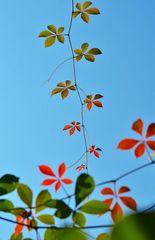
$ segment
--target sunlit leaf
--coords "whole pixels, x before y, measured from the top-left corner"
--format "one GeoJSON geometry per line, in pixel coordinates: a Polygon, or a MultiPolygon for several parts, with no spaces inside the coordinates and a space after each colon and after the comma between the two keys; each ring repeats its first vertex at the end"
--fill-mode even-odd
{"type": "Polygon", "coordinates": [[[87,23],[89,22],[89,15],[86,13],[82,13],[81,16],[82,20],[87,23]]]}
{"type": "Polygon", "coordinates": [[[29,207],[33,206],[32,205],[32,199],[33,195],[32,191],[27,185],[20,183],[19,183],[17,187],[17,191],[18,195],[23,202],[29,207]]]}
{"type": "Polygon", "coordinates": [[[120,199],[126,207],[127,207],[133,210],[134,211],[138,210],[137,209],[137,203],[136,202],[133,198],[129,197],[120,197],[120,199]]]}
{"type": "Polygon", "coordinates": [[[116,223],[122,220],[123,216],[123,212],[121,207],[118,202],[116,202],[111,212],[111,216],[114,222],[116,223]]]}
{"type": "Polygon", "coordinates": [[[85,226],[86,222],[86,219],[84,214],[80,212],[75,212],[72,217],[72,221],[73,220],[75,224],[79,225],[81,227],[85,226]]]}
{"type": "Polygon", "coordinates": [[[106,233],[102,233],[98,235],[96,239],[97,240],[109,240],[110,236],[106,233]]]}
{"type": "Polygon", "coordinates": [[[89,62],[94,62],[95,61],[95,57],[91,54],[85,54],[84,56],[86,60],[91,61],[89,62]]]}
{"type": "Polygon", "coordinates": [[[54,37],[50,37],[45,40],[45,47],[49,47],[53,45],[54,44],[56,40],[56,36],[52,36],[54,37]]]}
{"type": "Polygon", "coordinates": [[[40,32],[39,37],[47,37],[52,36],[52,33],[47,30],[43,30],[45,31],[40,32]]]}
{"type": "Polygon", "coordinates": [[[45,209],[46,207],[45,205],[47,201],[51,199],[52,198],[50,192],[47,190],[42,190],[38,195],[36,199],[35,205],[36,207],[35,212],[37,213],[45,209]]]}
{"type": "Polygon", "coordinates": [[[5,199],[0,199],[0,211],[6,212],[10,212],[10,210],[14,208],[14,207],[13,203],[9,200],[5,199]]]}
{"type": "Polygon", "coordinates": [[[84,11],[87,12],[89,14],[96,15],[100,14],[100,12],[98,8],[93,8],[95,7],[91,8],[90,8],[84,11]]]}
{"type": "Polygon", "coordinates": [[[37,219],[41,222],[45,224],[49,224],[50,225],[55,223],[54,218],[52,215],[46,214],[41,215],[37,216],[37,219]]]}
{"type": "Polygon", "coordinates": [[[89,214],[102,214],[106,213],[109,209],[108,205],[104,203],[103,202],[103,201],[96,200],[92,200],[88,202],[87,202],[80,207],[79,210],[89,214]]]}

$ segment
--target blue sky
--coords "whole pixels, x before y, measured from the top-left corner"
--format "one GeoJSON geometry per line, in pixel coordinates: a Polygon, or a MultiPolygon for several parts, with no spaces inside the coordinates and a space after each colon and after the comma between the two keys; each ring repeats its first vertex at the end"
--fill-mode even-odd
{"type": "MultiPolygon", "coordinates": [[[[0,11],[0,26],[2,34],[0,41],[1,64],[0,99],[1,116],[0,121],[0,160],[1,175],[8,173],[13,173],[21,178],[21,182],[30,185],[36,195],[42,188],[40,184],[43,178],[37,167],[41,164],[48,164],[55,170],[62,161],[69,165],[78,159],[83,152],[83,141],[82,134],[77,133],[70,138],[67,133],[62,131],[63,126],[74,120],[80,120],[80,106],[76,94],[72,93],[66,100],[62,101],[59,96],[50,97],[47,84],[42,85],[48,78],[54,68],[61,62],[71,56],[67,39],[64,45],[56,43],[52,48],[44,49],[43,40],[37,37],[40,31],[46,29],[47,25],[52,24],[68,28],[70,16],[71,4],[69,0],[45,1],[23,1],[18,0],[14,1],[2,1],[0,11]]],[[[117,142],[126,137],[137,137],[130,128],[133,121],[141,117],[146,125],[155,121],[154,105],[155,85],[154,59],[155,55],[155,13],[155,4],[153,0],[147,1],[141,0],[112,1],[98,0],[93,4],[101,10],[101,16],[92,16],[89,25],[85,24],[78,18],[73,22],[72,39],[74,48],[80,47],[83,42],[88,42],[91,47],[99,47],[104,54],[96,57],[96,62],[92,64],[83,60],[77,64],[77,77],[79,85],[89,94],[100,93],[104,95],[103,103],[104,109],[94,108],[89,112],[85,109],[85,121],[89,134],[91,143],[103,149],[103,154],[100,159],[90,158],[89,163],[90,174],[92,174],[97,182],[114,178],[123,173],[147,162],[147,155],[136,160],[132,151],[125,152],[116,150],[117,142]]],[[[154,171],[153,166],[123,180],[119,183],[128,186],[133,190],[131,194],[137,200],[139,207],[147,206],[155,200],[153,187],[154,171]]],[[[72,80],[72,65],[69,61],[56,73],[51,82],[51,88],[55,87],[57,83],[68,79],[72,80]]],[[[7,229],[7,233],[1,231],[0,240],[7,239],[13,230],[13,225],[1,223],[1,229],[7,229]]],[[[75,179],[78,174],[74,168],[67,171],[66,175],[75,179]]],[[[51,186],[50,190],[53,196],[57,196],[51,186]]],[[[96,197],[100,197],[99,192],[101,188],[96,193],[96,197]]],[[[13,193],[14,202],[18,201],[13,193]]],[[[69,191],[73,191],[73,187],[68,187],[69,191]]],[[[61,190],[59,196],[64,196],[61,190]]],[[[88,222],[93,225],[93,219],[88,222]]]]}

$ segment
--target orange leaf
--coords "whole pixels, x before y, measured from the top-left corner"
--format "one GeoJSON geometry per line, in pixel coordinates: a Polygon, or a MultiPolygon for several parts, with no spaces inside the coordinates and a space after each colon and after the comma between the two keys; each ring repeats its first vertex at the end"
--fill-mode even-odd
{"type": "Polygon", "coordinates": [[[46,186],[51,185],[58,180],[54,179],[46,179],[40,184],[46,186]]]}
{"type": "MultiPolygon", "coordinates": [[[[31,225],[31,220],[29,219],[27,219],[26,222],[27,225],[31,225]]],[[[32,228],[29,226],[27,226],[27,230],[28,228],[29,232],[32,228]]]]}
{"type": "Polygon", "coordinates": [[[99,101],[93,101],[93,104],[98,107],[103,107],[102,103],[99,101]]]}
{"type": "Polygon", "coordinates": [[[87,108],[89,111],[92,107],[92,102],[88,102],[90,103],[87,103],[87,108]]]}
{"type": "Polygon", "coordinates": [[[126,187],[127,186],[124,186],[120,187],[120,188],[118,192],[118,194],[120,194],[125,193],[130,191],[130,188],[126,187]]]}
{"type": "Polygon", "coordinates": [[[155,152],[155,141],[148,141],[146,142],[150,149],[154,150],[155,152]]]}
{"type": "Polygon", "coordinates": [[[155,123],[153,123],[149,125],[147,129],[146,136],[146,138],[150,137],[155,135],[155,123]]]}
{"type": "Polygon", "coordinates": [[[132,139],[125,139],[121,141],[120,141],[117,147],[118,149],[127,150],[133,148],[139,141],[140,140],[132,139]]]}
{"type": "Polygon", "coordinates": [[[123,218],[123,211],[121,207],[118,202],[116,202],[111,212],[111,216],[114,222],[117,223],[123,218]]]}
{"type": "Polygon", "coordinates": [[[55,190],[58,191],[59,190],[61,186],[61,182],[59,181],[58,181],[55,186],[55,190]]]}
{"type": "Polygon", "coordinates": [[[114,195],[114,191],[110,188],[105,188],[101,190],[101,194],[104,195],[114,195]]]}
{"type": "Polygon", "coordinates": [[[121,200],[125,206],[135,211],[137,210],[137,204],[135,200],[133,198],[129,197],[120,197],[121,200]]]}
{"type": "Polygon", "coordinates": [[[58,174],[60,178],[63,176],[67,169],[65,163],[62,163],[58,168],[58,174]]]}
{"type": "Polygon", "coordinates": [[[132,128],[133,130],[141,135],[142,135],[143,131],[143,121],[140,119],[139,119],[133,123],[132,128]]]}
{"type": "Polygon", "coordinates": [[[75,127],[72,127],[69,132],[69,134],[70,136],[74,134],[75,130],[75,127]]]}
{"type": "Polygon", "coordinates": [[[67,130],[71,128],[73,126],[69,125],[66,125],[63,129],[63,130],[67,130]]]}
{"type": "Polygon", "coordinates": [[[85,165],[83,164],[82,164],[75,169],[80,172],[81,170],[85,169],[85,165]]]}
{"type": "MultiPolygon", "coordinates": [[[[15,236],[18,236],[22,231],[24,227],[24,225],[21,225],[17,224],[14,231],[15,236]]],[[[16,222],[18,222],[24,224],[24,218],[20,216],[17,216],[16,218],[16,222]]]]}
{"type": "Polygon", "coordinates": [[[51,176],[56,177],[52,169],[47,165],[41,165],[40,164],[39,169],[43,174],[51,176]]]}
{"type": "Polygon", "coordinates": [[[145,152],[145,145],[142,143],[138,145],[135,150],[135,154],[136,158],[138,158],[142,156],[145,152]]]}
{"type": "Polygon", "coordinates": [[[76,128],[79,132],[81,129],[81,127],[80,126],[76,126],[76,128]]]}
{"type": "Polygon", "coordinates": [[[111,206],[113,201],[113,198],[109,198],[111,199],[107,199],[103,201],[103,202],[107,204],[109,208],[109,210],[111,206]]]}
{"type": "Polygon", "coordinates": [[[63,181],[62,182],[66,184],[70,184],[74,182],[70,179],[66,178],[61,180],[63,181]]]}

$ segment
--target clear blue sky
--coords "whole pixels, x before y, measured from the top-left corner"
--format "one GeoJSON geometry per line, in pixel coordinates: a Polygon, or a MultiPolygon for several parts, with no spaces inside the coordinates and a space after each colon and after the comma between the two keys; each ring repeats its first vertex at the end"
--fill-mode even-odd
{"type": "MultiPolygon", "coordinates": [[[[0,84],[0,108],[1,112],[0,125],[0,163],[1,175],[8,173],[13,173],[21,178],[21,182],[29,184],[34,191],[35,195],[44,187],[39,186],[43,178],[37,168],[41,164],[49,164],[55,171],[60,163],[64,162],[69,165],[78,159],[83,152],[83,141],[82,134],[76,134],[71,137],[62,131],[64,125],[74,120],[80,120],[80,106],[75,93],[71,94],[67,100],[61,101],[59,96],[50,97],[47,85],[42,85],[56,66],[62,61],[70,56],[68,41],[63,45],[57,43],[52,47],[45,50],[43,40],[37,37],[40,31],[50,24],[67,28],[69,23],[71,1],[53,0],[40,1],[32,0],[22,1],[18,0],[12,1],[1,1],[0,14],[0,27],[1,31],[0,46],[1,61],[0,66],[1,79],[0,84]]],[[[103,51],[103,55],[97,57],[94,64],[83,61],[77,64],[77,76],[79,84],[89,94],[100,93],[104,95],[103,103],[104,109],[93,108],[91,112],[85,111],[85,119],[91,142],[104,150],[101,159],[90,158],[89,163],[90,172],[98,182],[116,177],[124,172],[148,162],[146,155],[138,160],[133,156],[133,151],[125,152],[116,150],[117,142],[126,137],[137,137],[130,129],[132,122],[138,118],[142,118],[147,126],[151,122],[155,122],[154,104],[155,88],[155,14],[155,0],[146,1],[142,0],[111,1],[99,0],[94,2],[95,6],[100,8],[102,13],[100,16],[92,16],[90,24],[86,25],[79,19],[74,20],[72,35],[74,48],[79,47],[84,42],[89,42],[91,47],[98,47],[103,51]]],[[[155,200],[154,179],[154,168],[152,167],[122,180],[120,184],[129,186],[132,190],[131,194],[137,200],[139,207],[147,206],[155,200]]],[[[51,88],[55,87],[57,83],[68,79],[72,80],[71,63],[66,63],[55,75],[51,83],[51,88]]],[[[0,240],[7,240],[15,226],[1,222],[0,233],[0,240]]],[[[75,179],[77,175],[76,169],[69,169],[66,175],[75,179]]],[[[57,196],[52,187],[50,189],[53,196],[57,196]]],[[[94,220],[90,220],[88,224],[93,224],[94,220]]],[[[99,196],[100,187],[95,197],[99,196]]],[[[63,196],[62,189],[58,196],[63,196]]],[[[69,191],[73,191],[72,187],[68,187],[69,191]]],[[[14,201],[18,201],[13,193],[14,201]]],[[[99,222],[105,222],[103,217],[99,222]]]]}

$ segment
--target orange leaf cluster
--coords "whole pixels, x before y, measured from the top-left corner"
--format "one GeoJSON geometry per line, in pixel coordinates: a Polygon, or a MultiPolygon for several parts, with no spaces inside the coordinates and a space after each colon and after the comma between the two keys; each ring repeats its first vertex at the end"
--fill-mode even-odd
{"type": "Polygon", "coordinates": [[[111,207],[112,205],[114,199],[120,199],[123,204],[127,207],[134,211],[138,210],[137,209],[137,205],[136,201],[132,198],[128,196],[120,196],[120,195],[128,192],[131,190],[127,187],[125,186],[121,186],[116,194],[113,190],[114,189],[108,188],[110,187],[104,188],[101,191],[102,196],[103,195],[112,195],[112,197],[105,200],[103,202],[107,204],[110,210],[110,207],[111,209],[111,216],[114,222],[116,223],[120,221],[123,217],[123,212],[122,208],[117,200],[112,208],[111,207]]]}
{"type": "Polygon", "coordinates": [[[63,129],[65,132],[65,130],[69,130],[69,135],[72,136],[70,135],[74,134],[75,130],[81,131],[79,130],[81,130],[80,123],[81,122],[78,122],[74,121],[69,124],[71,125],[65,125],[63,129]]]}
{"type": "Polygon", "coordinates": [[[99,148],[96,148],[95,145],[92,145],[89,149],[90,154],[92,154],[93,153],[95,157],[99,158],[100,156],[99,152],[103,151],[99,148]]]}
{"type": "Polygon", "coordinates": [[[94,105],[98,107],[103,107],[102,103],[97,99],[99,99],[103,97],[102,95],[98,94],[96,94],[93,99],[92,95],[88,95],[84,101],[84,103],[85,103],[88,110],[90,110],[92,107],[94,105]]]}

